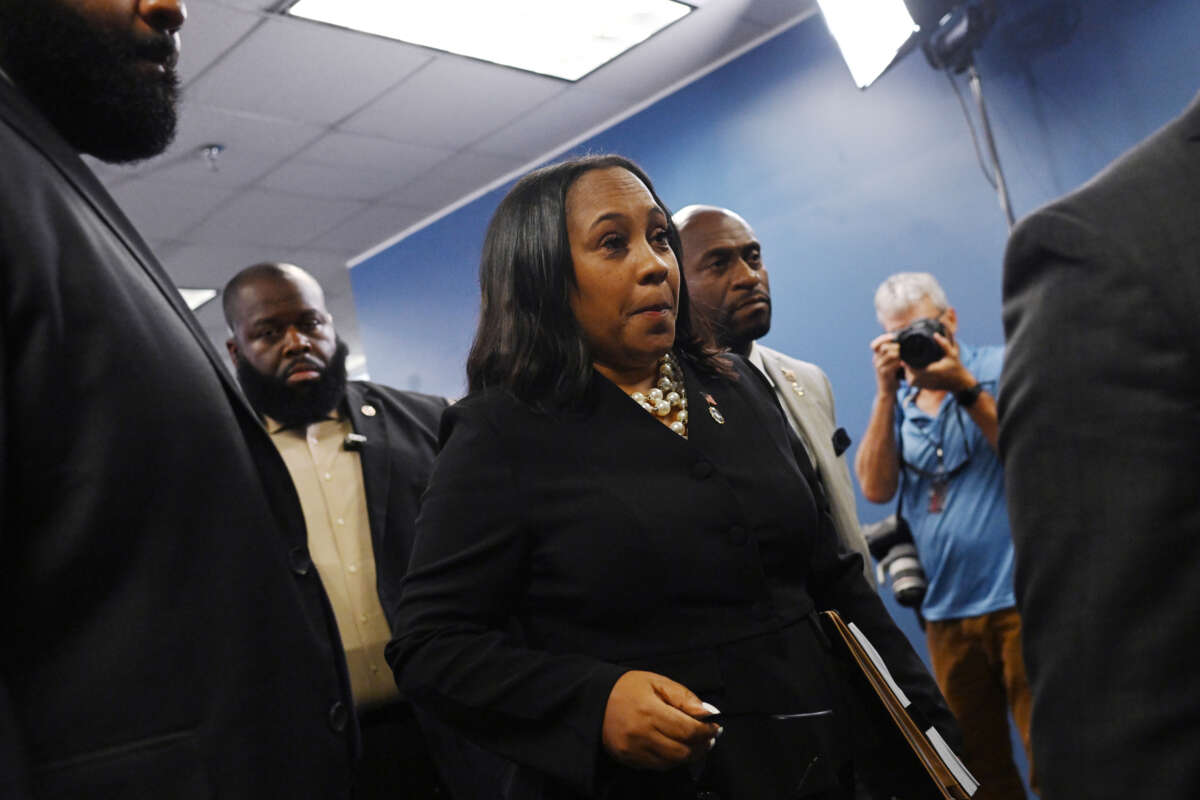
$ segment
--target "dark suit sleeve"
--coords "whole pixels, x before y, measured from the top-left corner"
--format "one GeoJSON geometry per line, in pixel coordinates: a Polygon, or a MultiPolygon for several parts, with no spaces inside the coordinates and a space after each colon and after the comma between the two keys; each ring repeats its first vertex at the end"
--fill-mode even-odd
{"type": "Polygon", "coordinates": [[[1194,566],[1200,561],[1200,490],[1200,421],[1195,400],[1200,390],[1189,292],[1195,292],[1196,225],[1188,224],[1190,243],[1171,239],[1172,227],[1145,219],[1136,209],[1151,208],[1170,219],[1165,206],[1126,189],[1103,197],[1125,210],[1104,216],[1103,208],[1066,203],[1025,219],[1011,238],[1004,267],[1004,319],[1008,348],[1000,388],[1000,440],[1015,549],[1015,590],[1022,617],[1024,651],[1034,703],[1032,735],[1039,780],[1047,796],[1138,796],[1148,780],[1160,797],[1195,794],[1195,754],[1200,748],[1194,712],[1200,693],[1184,645],[1200,601],[1194,566]],[[1139,225],[1115,227],[1090,220],[1142,216],[1139,225]],[[1105,758],[1127,752],[1131,758],[1105,758]]]}
{"type": "Polygon", "coordinates": [[[523,489],[501,435],[477,405],[452,405],[443,422],[443,446],[418,518],[415,548],[402,591],[395,635],[386,652],[404,695],[454,725],[479,744],[517,762],[553,776],[588,794],[596,778],[602,720],[611,688],[624,669],[581,656],[554,654],[523,647],[511,630],[511,619],[520,602],[530,563],[531,533],[524,524],[522,510],[533,499],[523,489]]]}

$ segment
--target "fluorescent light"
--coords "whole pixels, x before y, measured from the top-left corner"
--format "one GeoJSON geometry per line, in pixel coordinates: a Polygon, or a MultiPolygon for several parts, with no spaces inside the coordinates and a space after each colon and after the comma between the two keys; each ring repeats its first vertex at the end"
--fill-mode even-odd
{"type": "Polygon", "coordinates": [[[919,30],[903,0],[817,0],[827,24],[838,45],[856,83],[861,88],[866,88],[884,72],[897,58],[919,30]]]}
{"type": "Polygon", "coordinates": [[[212,289],[178,288],[178,290],[191,310],[195,311],[212,299],[217,295],[217,291],[212,289]]]}
{"type": "Polygon", "coordinates": [[[688,4],[672,0],[297,0],[286,12],[292,15],[573,81],[580,78],[694,10],[688,4]]]}

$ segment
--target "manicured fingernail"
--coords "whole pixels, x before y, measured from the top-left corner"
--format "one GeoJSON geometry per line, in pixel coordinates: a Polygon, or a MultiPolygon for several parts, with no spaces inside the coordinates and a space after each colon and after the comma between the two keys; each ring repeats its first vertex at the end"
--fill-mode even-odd
{"type": "Polygon", "coordinates": [[[715,738],[714,736],[714,740],[722,735],[724,731],[724,729],[722,726],[718,726],[718,728],[715,738]]]}
{"type": "Polygon", "coordinates": [[[708,713],[713,715],[721,713],[715,706],[707,702],[702,702],[702,706],[708,713]]]}
{"type": "Polygon", "coordinates": [[[708,741],[708,749],[711,750],[715,746],[716,742],[716,737],[714,737],[708,741]]]}

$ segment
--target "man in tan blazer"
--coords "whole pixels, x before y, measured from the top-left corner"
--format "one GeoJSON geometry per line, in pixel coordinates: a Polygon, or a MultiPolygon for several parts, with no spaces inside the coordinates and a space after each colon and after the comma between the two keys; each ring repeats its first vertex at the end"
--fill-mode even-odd
{"type": "Polygon", "coordinates": [[[845,550],[862,554],[864,575],[871,586],[875,586],[869,553],[856,513],[853,487],[844,454],[850,438],[836,425],[833,392],[828,378],[819,367],[759,345],[754,341],[768,333],[771,321],[771,303],[767,270],[762,260],[760,243],[751,227],[741,216],[725,208],[692,204],[679,210],[673,217],[683,243],[683,265],[693,309],[706,316],[717,344],[749,359],[771,383],[792,426],[800,438],[826,489],[836,531],[845,550]]]}

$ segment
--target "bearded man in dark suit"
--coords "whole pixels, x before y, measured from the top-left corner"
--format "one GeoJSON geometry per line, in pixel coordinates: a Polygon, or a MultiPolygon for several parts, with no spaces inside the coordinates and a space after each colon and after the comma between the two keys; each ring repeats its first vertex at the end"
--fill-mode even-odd
{"type": "Polygon", "coordinates": [[[149,157],[163,150],[175,130],[176,60],[185,11],[181,0],[0,0],[0,325],[0,468],[3,472],[0,573],[0,796],[7,798],[175,798],[347,797],[357,742],[350,688],[333,615],[307,550],[302,511],[282,459],[158,261],[78,154],[119,162],[149,157]]]}
{"type": "Polygon", "coordinates": [[[1007,249],[1004,282],[1004,318],[1008,347],[1000,389],[1000,437],[1016,557],[1016,597],[1024,623],[1024,651],[1033,694],[1033,742],[1044,800],[1156,797],[1195,798],[1200,779],[1200,687],[1190,644],[1200,629],[1200,369],[1200,96],[1181,116],[1131,150],[1086,185],[1028,217],[1016,228],[1007,249]]]}
{"type": "Polygon", "coordinates": [[[500,763],[428,720],[430,748],[409,705],[401,701],[383,649],[391,637],[390,617],[410,557],[419,502],[434,463],[439,421],[448,401],[363,380],[347,380],[347,345],[338,336],[320,284],[305,270],[287,263],[260,263],[241,270],[225,285],[222,300],[231,335],[226,346],[248,400],[263,420],[295,483],[307,523],[309,551],[331,599],[345,651],[362,734],[363,754],[355,775],[355,800],[398,797],[431,798],[442,792],[430,754],[432,748],[455,798],[479,796],[475,784],[496,785],[500,763]],[[495,774],[478,768],[485,763],[494,763],[495,774]]]}

